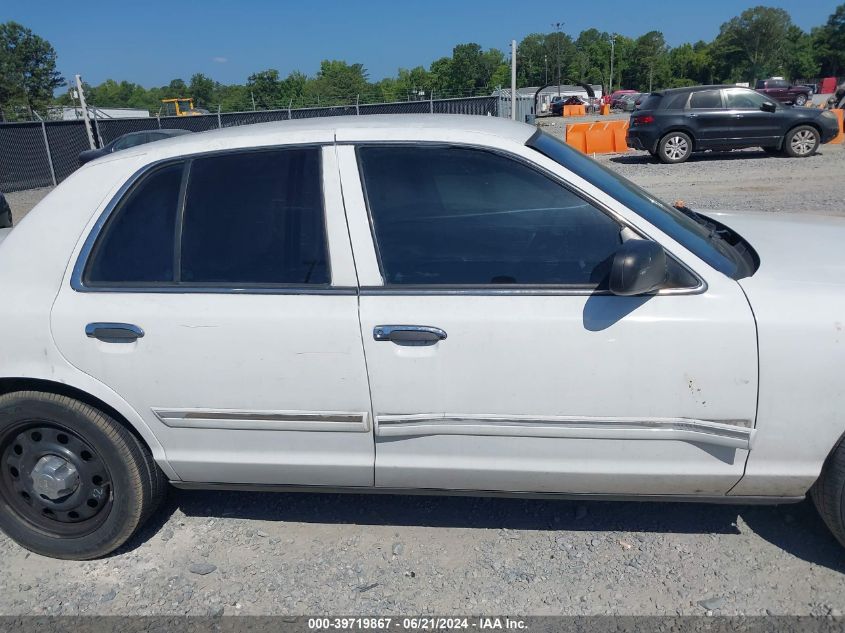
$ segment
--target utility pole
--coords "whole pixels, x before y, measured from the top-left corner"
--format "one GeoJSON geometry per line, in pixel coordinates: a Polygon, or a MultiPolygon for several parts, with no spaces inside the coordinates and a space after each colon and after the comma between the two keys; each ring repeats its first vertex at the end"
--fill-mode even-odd
{"type": "Polygon", "coordinates": [[[557,74],[558,96],[560,96],[561,72],[560,45],[561,33],[561,29],[565,23],[563,22],[555,22],[557,23],[552,23],[552,27],[556,29],[557,35],[556,39],[557,43],[557,51],[556,55],[557,59],[557,74]]]}
{"type": "Polygon", "coordinates": [[[84,122],[88,138],[90,149],[96,149],[93,133],[85,99],[81,77],[78,73],[75,78],[81,108],[84,122]]]}
{"type": "Polygon", "coordinates": [[[516,40],[514,39],[511,43],[511,116],[512,120],[516,120],[516,114],[517,96],[516,92],[517,88],[517,75],[516,71],[517,67],[517,62],[516,55],[517,49],[516,40]]]}
{"type": "Polygon", "coordinates": [[[548,84],[548,55],[544,53],[544,59],[545,77],[544,84],[548,84]]]}
{"type": "Polygon", "coordinates": [[[616,34],[611,34],[610,39],[611,49],[610,66],[610,70],[609,87],[608,92],[611,93],[613,92],[613,80],[614,60],[615,44],[616,34]]]}

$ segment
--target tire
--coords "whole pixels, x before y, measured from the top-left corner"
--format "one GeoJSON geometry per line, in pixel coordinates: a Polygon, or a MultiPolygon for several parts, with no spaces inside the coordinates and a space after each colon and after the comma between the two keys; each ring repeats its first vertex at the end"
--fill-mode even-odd
{"type": "Polygon", "coordinates": [[[38,554],[61,559],[86,560],[105,556],[123,545],[153,513],[166,495],[167,481],[144,444],[124,426],[99,410],[71,398],[46,392],[24,391],[0,395],[0,529],[20,545],[38,554]]]}
{"type": "Polygon", "coordinates": [[[796,98],[794,104],[796,106],[802,107],[806,104],[808,99],[806,95],[802,94],[800,94],[796,96],[796,98]]]}
{"type": "Polygon", "coordinates": [[[806,125],[802,125],[794,128],[786,134],[783,145],[783,150],[788,156],[801,158],[813,155],[817,150],[820,144],[820,134],[815,128],[806,125]]]}
{"type": "Polygon", "coordinates": [[[670,164],[678,164],[686,161],[692,153],[693,149],[693,143],[691,137],[683,132],[676,131],[669,133],[662,138],[658,144],[657,156],[663,163],[670,164]]]}
{"type": "Polygon", "coordinates": [[[820,515],[829,529],[842,545],[845,546],[845,437],[843,437],[828,457],[825,463],[820,476],[811,490],[811,496],[820,515]]]}

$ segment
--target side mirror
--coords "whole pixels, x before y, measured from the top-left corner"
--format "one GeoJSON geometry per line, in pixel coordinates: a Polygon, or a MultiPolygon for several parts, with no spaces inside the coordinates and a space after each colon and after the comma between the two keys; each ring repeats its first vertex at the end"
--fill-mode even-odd
{"type": "Polygon", "coordinates": [[[631,239],[624,242],[613,257],[609,279],[609,289],[614,295],[629,296],[645,294],[659,289],[666,283],[668,275],[668,262],[666,254],[662,246],[654,241],[639,239],[631,239]]]}
{"type": "Polygon", "coordinates": [[[760,107],[761,111],[773,113],[775,112],[777,108],[775,104],[770,102],[763,102],[760,107]]]}

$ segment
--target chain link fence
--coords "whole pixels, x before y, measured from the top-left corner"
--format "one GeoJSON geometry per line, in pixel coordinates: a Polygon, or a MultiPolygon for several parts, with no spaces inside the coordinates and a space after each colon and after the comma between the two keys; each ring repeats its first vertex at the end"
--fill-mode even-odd
{"type": "MultiPolygon", "coordinates": [[[[499,116],[501,108],[499,96],[472,97],[339,106],[209,114],[197,116],[132,118],[92,118],[92,130],[97,145],[102,146],[127,133],[155,129],[186,129],[195,132],[258,123],[296,119],[350,115],[434,113],[499,116]]],[[[49,121],[0,124],[0,191],[9,192],[56,185],[69,176],[78,166],[78,153],[90,148],[84,122],[80,121],[49,121]]]]}

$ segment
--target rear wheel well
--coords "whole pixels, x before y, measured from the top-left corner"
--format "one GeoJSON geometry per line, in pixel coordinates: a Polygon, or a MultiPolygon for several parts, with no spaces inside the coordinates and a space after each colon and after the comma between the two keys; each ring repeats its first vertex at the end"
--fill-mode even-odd
{"type": "Polygon", "coordinates": [[[667,136],[673,133],[678,132],[684,133],[686,135],[691,139],[694,149],[696,146],[696,138],[692,131],[687,128],[681,127],[674,127],[666,131],[661,134],[658,140],[658,144],[667,136]]]}
{"type": "Polygon", "coordinates": [[[115,409],[100,399],[82,390],[63,383],[43,379],[25,378],[0,378],[0,396],[17,391],[37,391],[65,396],[77,400],[94,408],[109,416],[123,426],[136,437],[147,450],[151,452],[150,446],[127,419],[115,409]]]}

